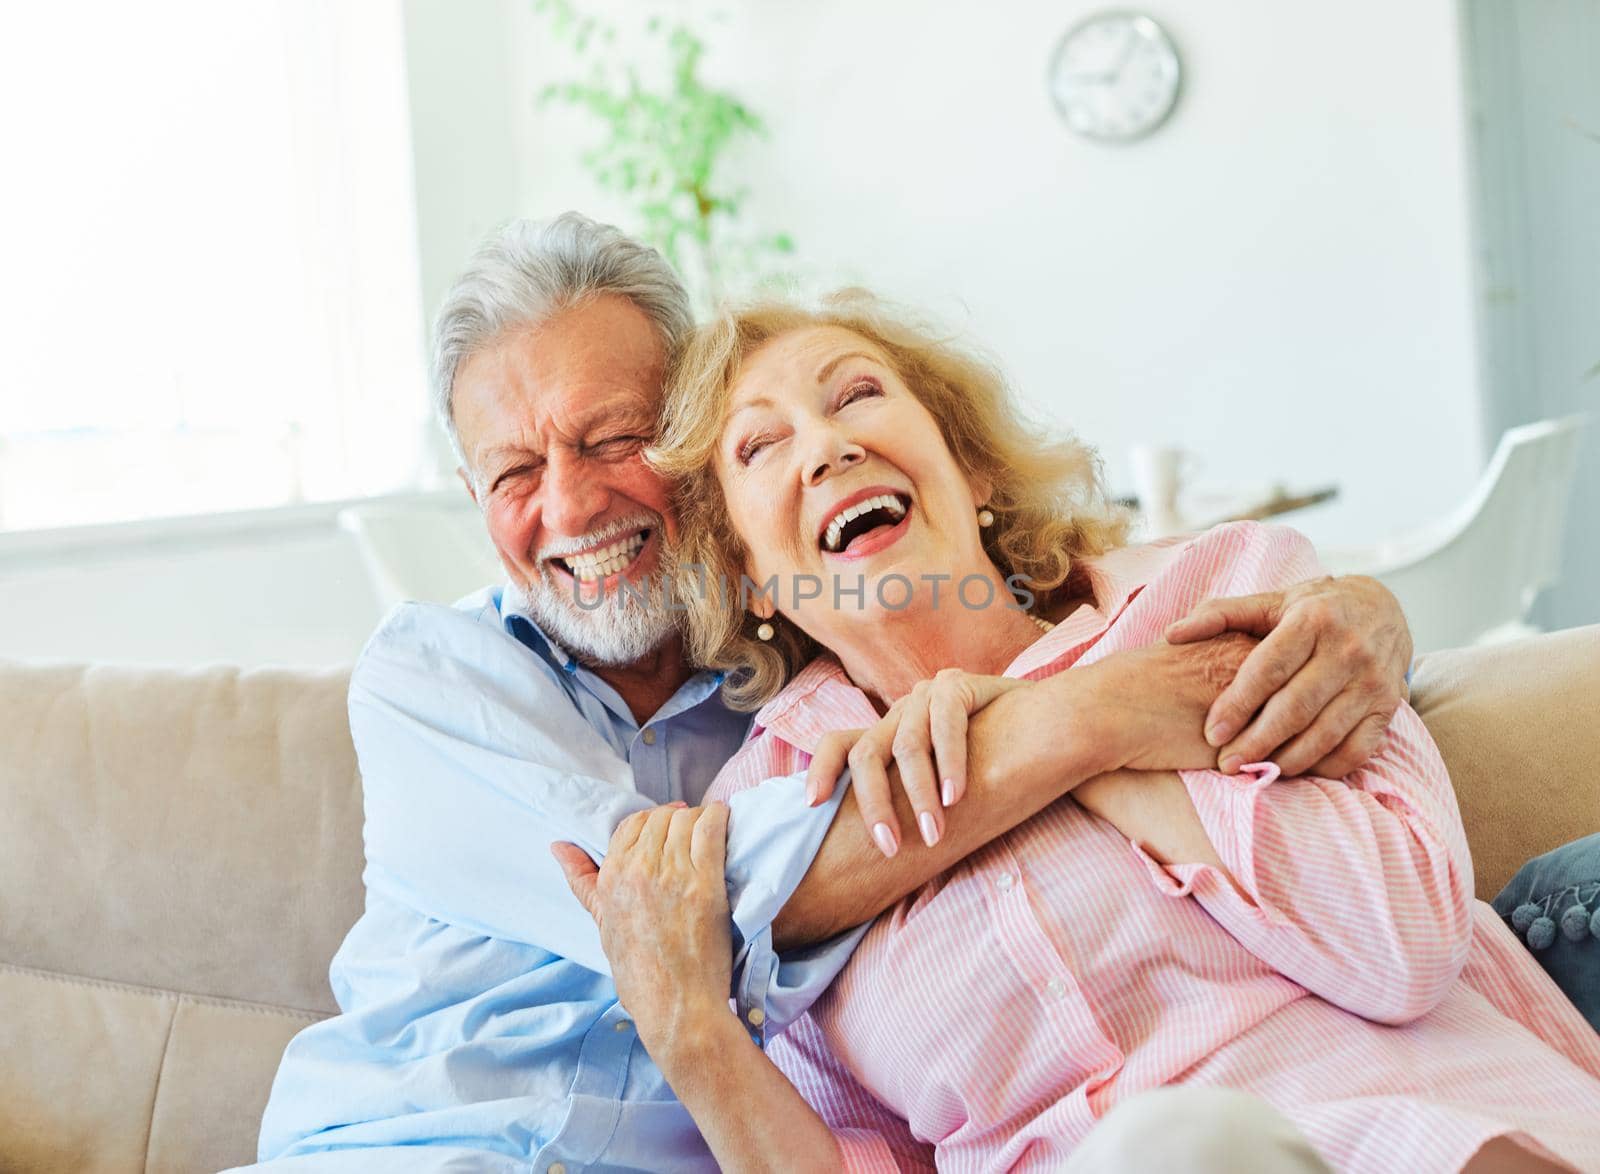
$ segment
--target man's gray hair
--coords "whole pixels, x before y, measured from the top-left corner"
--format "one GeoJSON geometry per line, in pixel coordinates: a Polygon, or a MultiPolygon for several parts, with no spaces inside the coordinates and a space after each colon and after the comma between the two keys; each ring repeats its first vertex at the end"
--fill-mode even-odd
{"type": "Polygon", "coordinates": [[[481,244],[446,297],[435,323],[432,388],[435,409],[459,459],[466,462],[453,416],[453,386],[460,364],[510,331],[535,327],[592,297],[609,294],[627,298],[651,320],[670,355],[689,332],[693,322],[689,298],[677,274],[657,250],[632,239],[618,229],[570,211],[548,220],[516,220],[495,231],[481,244]]]}

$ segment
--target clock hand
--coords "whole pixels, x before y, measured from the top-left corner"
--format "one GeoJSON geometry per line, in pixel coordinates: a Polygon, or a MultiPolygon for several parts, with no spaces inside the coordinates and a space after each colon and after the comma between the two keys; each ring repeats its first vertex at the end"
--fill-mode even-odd
{"type": "Polygon", "coordinates": [[[1122,51],[1115,66],[1110,71],[1109,76],[1114,80],[1119,80],[1122,72],[1130,61],[1138,39],[1137,33],[1134,29],[1130,28],[1125,38],[1122,51]]]}

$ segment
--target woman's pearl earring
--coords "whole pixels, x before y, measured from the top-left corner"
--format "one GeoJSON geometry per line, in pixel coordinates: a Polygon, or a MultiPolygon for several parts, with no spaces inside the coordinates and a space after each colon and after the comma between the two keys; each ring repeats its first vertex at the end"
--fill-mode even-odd
{"type": "Polygon", "coordinates": [[[977,522],[981,528],[989,528],[994,524],[995,516],[993,512],[986,507],[979,509],[977,516],[977,522]]]}
{"type": "Polygon", "coordinates": [[[757,627],[756,634],[758,639],[764,642],[772,641],[776,631],[770,622],[763,622],[757,627]]]}

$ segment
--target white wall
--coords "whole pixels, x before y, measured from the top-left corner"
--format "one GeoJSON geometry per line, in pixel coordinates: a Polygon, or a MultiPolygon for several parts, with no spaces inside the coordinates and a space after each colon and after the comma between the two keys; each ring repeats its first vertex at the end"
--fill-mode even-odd
{"type": "MultiPolygon", "coordinates": [[[[1036,410],[1103,446],[1114,484],[1125,484],[1121,454],[1135,440],[1174,440],[1202,453],[1213,481],[1339,482],[1342,502],[1292,519],[1320,542],[1373,540],[1443,511],[1465,491],[1481,460],[1471,305],[1464,118],[1455,9],[1450,0],[1317,6],[1238,0],[1151,9],[1176,38],[1186,66],[1185,92],[1173,120],[1151,140],[1117,149],[1076,140],[1055,118],[1044,70],[1058,35],[1094,6],[1021,0],[979,9],[896,0],[815,0],[806,6],[754,0],[700,26],[713,45],[707,71],[745,96],[773,131],[742,158],[756,219],[796,236],[802,269],[819,282],[862,281],[950,316],[1000,357],[1036,410]]],[[[351,539],[322,520],[137,543],[84,541],[45,555],[26,542],[0,541],[0,655],[189,662],[329,663],[353,658],[380,611],[351,539]]],[[[405,0],[424,311],[430,314],[478,236],[499,220],[577,206],[626,224],[626,207],[594,190],[575,162],[592,129],[577,115],[534,108],[539,86],[572,73],[522,0],[405,0]]],[[[632,22],[641,4],[605,1],[632,22]]]]}
{"type": "MultiPolygon", "coordinates": [[[[1053,111],[1044,78],[1058,36],[1099,4],[1018,0],[979,8],[898,0],[815,0],[809,4],[749,3],[696,25],[711,44],[707,67],[769,122],[771,137],[744,154],[752,218],[796,237],[803,269],[819,282],[857,281],[932,308],[995,352],[1038,412],[1102,447],[1114,485],[1126,485],[1123,454],[1134,441],[1176,442],[1202,453],[1209,482],[1339,483],[1342,501],[1293,519],[1321,542],[1366,542],[1444,512],[1462,496],[1482,463],[1473,330],[1464,115],[1456,10],[1452,0],[1395,5],[1369,0],[1334,6],[1231,0],[1149,8],[1175,38],[1185,65],[1184,93],[1173,119],[1151,139],[1129,146],[1099,146],[1071,135],[1053,111]]],[[[573,75],[531,13],[511,11],[521,208],[534,215],[576,206],[623,218],[627,208],[592,187],[575,158],[595,132],[575,114],[536,111],[530,97],[548,79],[573,75]]],[[[640,6],[614,2],[587,6],[636,25],[640,6]]]]}
{"type": "Polygon", "coordinates": [[[1540,599],[1533,618],[1546,627],[1600,622],[1600,454],[1600,384],[1592,373],[1600,362],[1600,297],[1595,289],[1600,260],[1600,146],[1592,132],[1600,125],[1600,72],[1595,68],[1600,39],[1600,6],[1586,0],[1562,0],[1533,5],[1507,5],[1494,0],[1468,0],[1463,4],[1470,92],[1479,115],[1474,122],[1481,265],[1480,308],[1487,415],[1494,431],[1529,421],[1586,412],[1591,418],[1580,439],[1560,582],[1540,599]]]}
{"type": "MultiPolygon", "coordinates": [[[[507,31],[519,0],[402,0],[407,80],[410,103],[422,311],[430,328],[445,294],[480,238],[496,225],[522,213],[518,192],[516,112],[527,101],[522,82],[512,75],[513,41],[507,31]]],[[[433,484],[453,483],[454,456],[431,417],[423,433],[433,484]]]]}
{"type": "Polygon", "coordinates": [[[313,666],[352,663],[383,612],[352,536],[337,529],[331,510],[284,511],[293,521],[272,521],[269,512],[234,516],[243,520],[227,527],[181,520],[135,524],[116,536],[110,527],[32,535],[0,535],[0,658],[186,665],[216,662],[313,666]]]}

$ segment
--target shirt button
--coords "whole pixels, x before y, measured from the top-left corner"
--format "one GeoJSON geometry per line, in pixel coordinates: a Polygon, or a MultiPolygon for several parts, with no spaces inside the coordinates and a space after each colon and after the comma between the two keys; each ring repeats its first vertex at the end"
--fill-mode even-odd
{"type": "Polygon", "coordinates": [[[653,745],[656,740],[656,731],[652,728],[647,728],[642,731],[641,736],[642,741],[647,745],[653,745]]]}
{"type": "Polygon", "coordinates": [[[614,1026],[614,1030],[619,1033],[628,1031],[632,1026],[630,1021],[626,1020],[618,1020],[614,1026]]]}
{"type": "Polygon", "coordinates": [[[1049,995],[1053,999],[1062,999],[1067,993],[1067,985],[1061,978],[1052,978],[1046,985],[1046,989],[1049,995]]]}
{"type": "Polygon", "coordinates": [[[764,1011],[760,1007],[756,1007],[749,1010],[746,1017],[749,1023],[758,1027],[764,1023],[765,1017],[764,1011]]]}
{"type": "Polygon", "coordinates": [[[995,883],[1002,892],[1008,892],[1012,890],[1015,882],[1014,876],[1010,872],[999,873],[995,883]]]}
{"type": "Polygon", "coordinates": [[[561,1162],[557,1161],[550,1164],[547,1168],[547,1174],[566,1174],[567,1167],[561,1162]]]}

